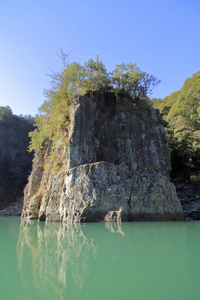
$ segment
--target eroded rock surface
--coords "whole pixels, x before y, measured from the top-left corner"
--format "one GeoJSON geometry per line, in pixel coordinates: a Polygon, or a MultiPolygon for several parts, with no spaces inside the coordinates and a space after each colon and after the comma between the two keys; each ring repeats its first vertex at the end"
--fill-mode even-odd
{"type": "Polygon", "coordinates": [[[111,94],[106,94],[91,99],[85,96],[78,99],[71,109],[71,120],[69,138],[69,143],[67,151],[58,151],[60,160],[64,161],[64,168],[59,172],[51,172],[45,167],[45,160],[55,146],[49,144],[36,156],[29,182],[25,190],[25,197],[23,211],[23,216],[32,219],[37,218],[41,220],[54,221],[64,220],[70,222],[86,221],[153,220],[183,220],[183,212],[173,184],[169,182],[170,164],[170,155],[168,146],[165,138],[164,129],[158,112],[150,108],[146,102],[138,100],[132,101],[128,99],[117,99],[111,94]]]}

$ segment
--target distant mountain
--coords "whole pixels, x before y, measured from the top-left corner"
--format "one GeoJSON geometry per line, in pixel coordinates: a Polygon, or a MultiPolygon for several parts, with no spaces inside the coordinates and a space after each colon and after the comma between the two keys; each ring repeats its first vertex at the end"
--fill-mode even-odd
{"type": "Polygon", "coordinates": [[[172,175],[174,175],[178,172],[183,172],[183,176],[189,180],[190,175],[194,172],[197,176],[200,171],[200,71],[186,80],[183,87],[178,91],[171,94],[163,99],[155,99],[152,101],[154,108],[158,108],[166,124],[166,132],[172,155],[172,175]]]}
{"type": "Polygon", "coordinates": [[[26,117],[13,115],[10,107],[0,107],[0,209],[6,206],[10,203],[15,201],[22,195],[24,187],[27,181],[28,174],[30,173],[31,169],[33,154],[27,152],[27,148],[29,144],[29,139],[28,134],[33,128],[33,119],[30,115],[26,117]]]}

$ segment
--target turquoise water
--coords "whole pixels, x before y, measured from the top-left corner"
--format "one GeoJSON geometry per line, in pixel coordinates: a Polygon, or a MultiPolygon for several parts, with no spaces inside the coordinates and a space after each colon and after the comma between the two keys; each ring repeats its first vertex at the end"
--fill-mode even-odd
{"type": "Polygon", "coordinates": [[[200,222],[136,223],[124,223],[120,226],[116,224],[92,223],[68,227],[58,223],[47,224],[35,221],[25,222],[19,218],[0,217],[0,299],[6,300],[13,299],[35,299],[68,299],[72,300],[87,299],[95,300],[102,299],[160,299],[185,299],[189,300],[200,299],[199,283],[200,279],[200,222]]]}

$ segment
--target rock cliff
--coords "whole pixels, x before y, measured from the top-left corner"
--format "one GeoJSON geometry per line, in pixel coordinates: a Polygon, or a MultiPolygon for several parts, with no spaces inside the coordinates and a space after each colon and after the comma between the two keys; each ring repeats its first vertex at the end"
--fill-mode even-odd
{"type": "Polygon", "coordinates": [[[169,182],[170,164],[170,155],[160,115],[156,110],[150,108],[145,101],[122,98],[118,99],[111,93],[92,97],[82,96],[72,105],[70,119],[69,142],[61,146],[46,141],[42,150],[36,155],[31,176],[25,190],[25,196],[22,216],[31,219],[37,219],[49,221],[65,221],[69,222],[86,221],[117,221],[154,220],[183,220],[183,212],[173,184],[169,182]],[[57,159],[63,167],[53,172],[45,164],[53,150],[57,159]]]}

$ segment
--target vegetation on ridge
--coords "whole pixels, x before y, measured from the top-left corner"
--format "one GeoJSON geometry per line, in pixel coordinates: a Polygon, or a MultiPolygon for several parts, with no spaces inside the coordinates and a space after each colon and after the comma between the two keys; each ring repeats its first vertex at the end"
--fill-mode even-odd
{"type": "Polygon", "coordinates": [[[174,175],[178,172],[182,171],[184,179],[189,180],[191,173],[195,173],[197,176],[200,169],[200,72],[198,72],[186,80],[183,87],[178,91],[163,99],[157,99],[153,101],[154,108],[158,108],[166,122],[166,133],[169,143],[172,155],[172,166],[174,175]]]}
{"type": "Polygon", "coordinates": [[[65,61],[66,55],[61,52],[63,60],[63,68],[60,72],[51,74],[51,89],[45,91],[46,99],[47,99],[39,109],[39,114],[36,118],[36,129],[30,133],[31,141],[29,148],[30,151],[34,151],[36,152],[40,150],[45,140],[48,139],[52,140],[60,145],[66,142],[68,137],[68,133],[70,110],[72,102],[78,95],[84,95],[88,93],[99,92],[112,92],[116,95],[122,94],[132,98],[147,99],[148,95],[159,82],[154,76],[141,71],[134,63],[117,65],[115,70],[109,74],[97,55],[96,61],[91,59],[82,66],[81,64],[75,62],[66,65],[65,61]]]}
{"type": "Polygon", "coordinates": [[[16,200],[22,193],[24,187],[27,181],[28,175],[31,169],[32,159],[32,154],[27,152],[27,148],[30,140],[27,133],[33,130],[33,118],[30,116],[26,116],[26,117],[13,115],[10,107],[0,107],[0,208],[1,208],[16,200]]]}

